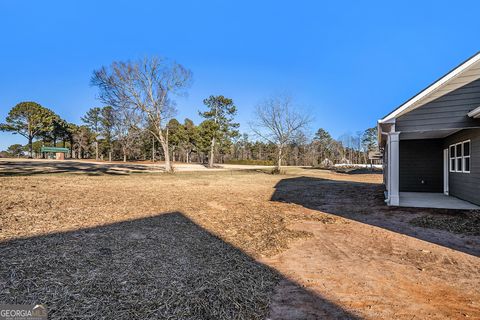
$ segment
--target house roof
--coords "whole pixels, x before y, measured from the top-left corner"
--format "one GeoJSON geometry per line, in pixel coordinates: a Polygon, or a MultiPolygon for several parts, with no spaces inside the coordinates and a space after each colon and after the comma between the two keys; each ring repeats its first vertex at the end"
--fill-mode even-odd
{"type": "Polygon", "coordinates": [[[390,122],[396,118],[440,97],[480,78],[480,52],[477,53],[446,74],[416,95],[401,105],[378,122],[381,123],[386,123],[390,122]]]}

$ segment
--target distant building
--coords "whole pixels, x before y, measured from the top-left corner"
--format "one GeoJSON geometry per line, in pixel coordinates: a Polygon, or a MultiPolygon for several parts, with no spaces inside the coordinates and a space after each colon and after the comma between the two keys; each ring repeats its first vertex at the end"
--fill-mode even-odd
{"type": "Polygon", "coordinates": [[[43,154],[47,154],[47,157],[54,158],[57,160],[63,160],[65,159],[65,155],[67,152],[68,154],[70,150],[68,148],[52,147],[42,147],[41,149],[41,153],[43,154]]]}

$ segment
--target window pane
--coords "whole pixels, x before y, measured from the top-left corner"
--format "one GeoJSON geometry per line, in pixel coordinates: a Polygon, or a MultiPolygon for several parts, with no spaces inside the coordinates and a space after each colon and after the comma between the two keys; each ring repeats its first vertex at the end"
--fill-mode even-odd
{"type": "Polygon", "coordinates": [[[462,171],[462,158],[458,158],[457,161],[457,171],[462,171]]]}
{"type": "Polygon", "coordinates": [[[450,146],[450,157],[453,158],[455,157],[455,146],[450,146]]]}
{"type": "Polygon", "coordinates": [[[462,147],[461,147],[462,145],[460,144],[458,145],[456,145],[456,155],[457,157],[461,157],[462,155],[462,147]]]}
{"type": "Polygon", "coordinates": [[[463,144],[464,152],[464,156],[469,156],[470,154],[470,142],[466,142],[463,144]]]}
{"type": "Polygon", "coordinates": [[[456,166],[455,165],[456,161],[455,159],[451,159],[450,164],[450,169],[451,171],[455,171],[456,166]]]}
{"type": "Polygon", "coordinates": [[[468,157],[469,158],[464,158],[464,171],[470,171],[470,158],[468,157]]]}

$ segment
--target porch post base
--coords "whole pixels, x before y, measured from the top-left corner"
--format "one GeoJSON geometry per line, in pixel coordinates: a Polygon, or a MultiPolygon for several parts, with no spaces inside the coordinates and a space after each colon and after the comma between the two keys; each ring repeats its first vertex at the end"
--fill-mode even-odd
{"type": "Polygon", "coordinates": [[[391,206],[399,206],[399,196],[394,195],[396,196],[391,195],[388,200],[388,205],[391,206]]]}

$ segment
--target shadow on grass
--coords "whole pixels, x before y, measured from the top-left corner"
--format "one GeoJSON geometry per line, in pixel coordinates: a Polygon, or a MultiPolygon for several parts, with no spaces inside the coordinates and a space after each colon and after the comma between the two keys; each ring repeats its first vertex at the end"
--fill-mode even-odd
{"type": "Polygon", "coordinates": [[[466,247],[463,242],[452,241],[451,237],[445,236],[445,231],[415,227],[408,223],[411,219],[420,215],[434,214],[464,215],[470,211],[457,210],[417,208],[389,207],[384,202],[383,185],[376,183],[368,183],[332,180],[320,178],[306,177],[285,178],[276,184],[271,200],[275,201],[298,204],[307,208],[317,210],[382,228],[398,233],[403,234],[480,257],[480,248],[476,246],[466,247]]]}
{"type": "Polygon", "coordinates": [[[196,224],[180,212],[172,212],[151,217],[92,228],[15,240],[0,243],[0,301],[14,304],[31,303],[41,303],[47,306],[50,319],[64,318],[124,319],[264,319],[270,313],[270,319],[360,319],[340,307],[291,281],[273,269],[259,262],[196,224]]]}
{"type": "Polygon", "coordinates": [[[104,174],[113,175],[124,175],[128,174],[132,171],[137,172],[148,172],[154,170],[160,172],[165,171],[158,168],[144,165],[128,164],[118,163],[112,164],[110,163],[100,164],[76,161],[75,160],[59,161],[51,160],[53,161],[4,161],[0,162],[0,176],[24,176],[44,174],[71,173],[81,173],[89,175],[100,175],[104,174]]]}

